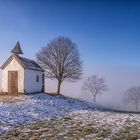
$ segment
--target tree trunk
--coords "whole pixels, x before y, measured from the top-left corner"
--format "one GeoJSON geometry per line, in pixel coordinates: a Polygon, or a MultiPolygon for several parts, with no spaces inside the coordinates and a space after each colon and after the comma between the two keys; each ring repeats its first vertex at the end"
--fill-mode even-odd
{"type": "Polygon", "coordinates": [[[60,94],[60,90],[61,82],[62,81],[58,80],[57,92],[58,96],[60,94]]]}
{"type": "Polygon", "coordinates": [[[94,97],[93,101],[96,102],[96,95],[94,95],[94,97]]]}
{"type": "Polygon", "coordinates": [[[136,111],[138,108],[138,103],[136,103],[136,111]]]}

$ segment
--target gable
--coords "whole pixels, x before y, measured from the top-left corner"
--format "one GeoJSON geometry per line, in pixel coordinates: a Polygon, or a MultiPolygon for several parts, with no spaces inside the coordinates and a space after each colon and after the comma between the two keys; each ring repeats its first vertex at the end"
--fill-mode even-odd
{"type": "Polygon", "coordinates": [[[5,69],[14,59],[23,69],[29,69],[33,70],[45,72],[44,71],[34,60],[31,60],[26,58],[20,57],[16,55],[11,55],[7,60],[1,67],[1,69],[5,69]]]}
{"type": "Polygon", "coordinates": [[[4,70],[9,70],[13,71],[18,70],[16,71],[20,70],[24,70],[24,68],[14,57],[7,63],[9,64],[5,65],[4,70]]]}
{"type": "Polygon", "coordinates": [[[25,68],[25,66],[20,62],[16,56],[12,55],[11,55],[1,67],[2,70],[6,68],[6,66],[7,68],[10,63],[10,65],[13,64],[13,66],[20,65],[20,68],[21,66],[24,70],[25,68]]]}

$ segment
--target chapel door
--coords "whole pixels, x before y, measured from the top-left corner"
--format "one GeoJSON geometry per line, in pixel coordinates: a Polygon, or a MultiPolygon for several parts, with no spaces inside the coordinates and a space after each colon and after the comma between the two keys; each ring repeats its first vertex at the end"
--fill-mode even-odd
{"type": "Polygon", "coordinates": [[[18,71],[8,71],[8,93],[11,94],[17,94],[18,92],[18,71]]]}

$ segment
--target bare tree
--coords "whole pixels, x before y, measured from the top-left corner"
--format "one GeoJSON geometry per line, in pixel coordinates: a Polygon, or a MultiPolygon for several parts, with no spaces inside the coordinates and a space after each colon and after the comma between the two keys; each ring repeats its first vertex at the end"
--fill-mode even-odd
{"type": "Polygon", "coordinates": [[[105,83],[105,79],[104,78],[100,78],[96,75],[93,75],[85,79],[84,83],[82,88],[87,91],[91,93],[92,94],[94,98],[94,102],[96,102],[96,99],[97,95],[102,94],[104,90],[105,92],[107,89],[107,87],[105,83]]]}
{"type": "Polygon", "coordinates": [[[37,54],[37,59],[39,63],[44,69],[47,77],[53,79],[57,79],[58,83],[57,94],[60,94],[60,88],[61,84],[64,80],[75,81],[81,78],[82,72],[82,63],[80,60],[79,51],[78,53],[77,45],[71,41],[72,40],[66,37],[59,37],[49,42],[47,46],[42,48],[37,54]]]}
{"type": "Polygon", "coordinates": [[[124,102],[126,103],[130,103],[134,105],[135,105],[135,109],[137,110],[138,108],[139,102],[140,104],[140,86],[136,86],[129,88],[124,94],[124,102]]]}

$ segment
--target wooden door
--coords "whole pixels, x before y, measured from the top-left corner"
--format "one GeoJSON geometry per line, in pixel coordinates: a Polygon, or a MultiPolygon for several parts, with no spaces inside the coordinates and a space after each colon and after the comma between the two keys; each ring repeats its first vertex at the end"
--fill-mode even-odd
{"type": "Polygon", "coordinates": [[[9,71],[8,74],[8,93],[11,94],[17,94],[18,92],[18,71],[9,71]]]}

